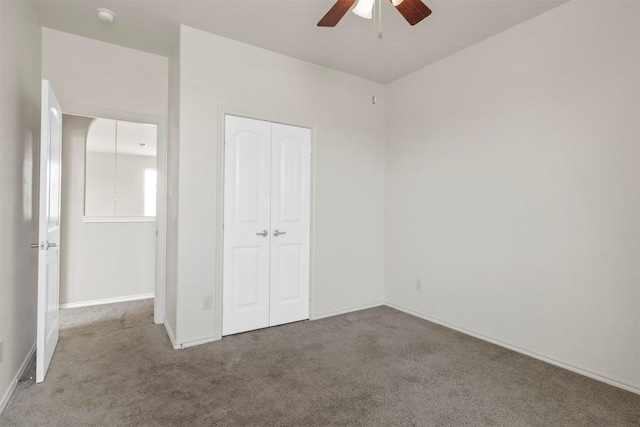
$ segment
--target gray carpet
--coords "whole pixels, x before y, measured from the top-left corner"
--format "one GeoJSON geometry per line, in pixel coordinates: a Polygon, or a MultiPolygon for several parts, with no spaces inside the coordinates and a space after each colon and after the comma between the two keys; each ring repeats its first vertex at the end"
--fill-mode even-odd
{"type": "Polygon", "coordinates": [[[2,426],[228,426],[640,426],[640,396],[624,391],[391,309],[382,307],[311,322],[303,322],[227,337],[217,342],[180,351],[172,350],[163,327],[153,324],[151,300],[103,307],[64,310],[60,340],[45,383],[37,385],[30,381],[21,382],[0,420],[2,426]]]}

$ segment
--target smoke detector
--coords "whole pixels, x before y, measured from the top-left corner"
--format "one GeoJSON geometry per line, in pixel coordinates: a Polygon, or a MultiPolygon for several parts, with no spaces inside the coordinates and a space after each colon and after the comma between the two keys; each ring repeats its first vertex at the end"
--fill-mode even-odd
{"type": "Polygon", "coordinates": [[[116,16],[114,12],[108,9],[104,8],[98,8],[97,10],[97,14],[99,19],[104,22],[110,23],[114,22],[116,16]]]}

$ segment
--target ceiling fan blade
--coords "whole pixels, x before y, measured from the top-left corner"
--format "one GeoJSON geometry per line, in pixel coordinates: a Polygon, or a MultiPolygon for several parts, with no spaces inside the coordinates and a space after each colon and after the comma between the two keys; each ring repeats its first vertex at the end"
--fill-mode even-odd
{"type": "Polygon", "coordinates": [[[338,0],[334,5],[327,13],[318,23],[317,26],[324,27],[334,27],[342,18],[349,10],[352,7],[356,0],[338,0]]]}
{"type": "Polygon", "coordinates": [[[431,14],[433,12],[420,0],[404,0],[399,4],[394,7],[399,11],[408,22],[412,26],[416,24],[431,14]]]}

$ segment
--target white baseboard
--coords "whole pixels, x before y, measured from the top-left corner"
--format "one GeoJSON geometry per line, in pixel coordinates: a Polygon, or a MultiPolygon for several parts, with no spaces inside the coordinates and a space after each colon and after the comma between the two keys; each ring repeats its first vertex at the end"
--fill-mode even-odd
{"type": "Polygon", "coordinates": [[[172,346],[174,350],[177,350],[182,349],[181,345],[177,344],[176,342],[175,335],[172,330],[168,322],[166,320],[164,323],[165,329],[169,337],[172,346]]]}
{"type": "Polygon", "coordinates": [[[443,326],[474,337],[508,349],[559,367],[579,374],[616,387],[636,394],[640,394],[640,388],[579,367],[547,357],[498,340],[483,335],[436,318],[431,317],[399,305],[386,302],[385,305],[403,312],[443,326]]]}
{"type": "MultiPolygon", "coordinates": [[[[174,349],[183,349],[220,340],[219,338],[211,337],[201,339],[177,344],[174,337],[173,333],[165,321],[165,325],[174,349]]],[[[381,306],[385,304],[381,300],[380,302],[362,306],[353,307],[346,309],[330,312],[315,316],[309,320],[317,320],[334,316],[358,311],[381,306]]]]}
{"type": "MultiPolygon", "coordinates": [[[[210,337],[197,340],[177,344],[171,330],[167,325],[167,330],[172,343],[174,349],[184,349],[190,347],[204,344],[217,341],[221,338],[210,337]]],[[[311,320],[317,320],[342,314],[345,314],[371,308],[378,307],[385,304],[381,301],[380,302],[363,306],[354,307],[346,309],[322,314],[318,316],[314,316],[311,320]]]]}
{"type": "Polygon", "coordinates": [[[216,341],[220,339],[208,337],[210,338],[206,338],[198,340],[186,342],[179,345],[179,348],[184,349],[190,347],[204,344],[216,341]]]}
{"type": "Polygon", "coordinates": [[[36,343],[34,343],[20,367],[16,375],[11,383],[8,389],[2,397],[0,401],[0,417],[7,405],[15,390],[19,380],[23,375],[28,365],[36,350],[36,343]]]}
{"type": "Polygon", "coordinates": [[[198,340],[191,341],[183,343],[177,343],[175,336],[169,324],[165,320],[164,325],[174,350],[181,350],[190,347],[208,343],[211,342],[219,340],[215,338],[206,338],[198,340]]]}
{"type": "Polygon", "coordinates": [[[382,301],[375,303],[362,306],[353,307],[346,309],[329,312],[313,316],[310,320],[319,320],[321,319],[335,316],[349,313],[363,310],[378,307],[386,304],[382,301]]]}
{"type": "Polygon", "coordinates": [[[60,304],[59,308],[62,309],[75,308],[91,306],[109,304],[125,302],[135,301],[145,299],[151,299],[155,297],[155,293],[150,293],[148,294],[142,294],[123,297],[110,298],[97,300],[93,300],[70,303],[60,304]]]}

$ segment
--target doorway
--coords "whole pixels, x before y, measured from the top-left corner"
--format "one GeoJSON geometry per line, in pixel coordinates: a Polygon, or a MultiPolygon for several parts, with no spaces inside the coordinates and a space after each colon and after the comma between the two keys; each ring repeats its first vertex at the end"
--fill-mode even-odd
{"type": "Polygon", "coordinates": [[[222,334],[226,335],[308,319],[309,312],[311,196],[311,129],[247,118],[225,115],[224,217],[223,262],[222,334]]]}
{"type": "Polygon", "coordinates": [[[62,198],[63,220],[61,286],[61,308],[68,308],[154,298],[154,323],[164,323],[164,228],[166,140],[164,122],[156,118],[140,117],[124,113],[83,110],[65,113],[63,121],[63,157],[62,198]]]}

